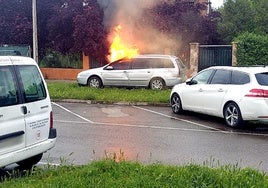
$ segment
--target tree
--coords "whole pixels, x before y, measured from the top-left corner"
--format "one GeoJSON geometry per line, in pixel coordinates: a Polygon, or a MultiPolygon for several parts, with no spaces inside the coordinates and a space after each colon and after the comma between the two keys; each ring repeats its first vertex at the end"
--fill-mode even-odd
{"type": "Polygon", "coordinates": [[[1,3],[0,10],[0,44],[31,44],[32,38],[32,30],[31,17],[27,16],[32,13],[31,12],[31,6],[28,5],[31,3],[31,0],[12,1],[6,0],[0,0],[0,5],[1,3]]]}
{"type": "Polygon", "coordinates": [[[108,34],[103,25],[104,13],[96,0],[89,0],[84,2],[83,9],[80,14],[76,15],[73,20],[74,24],[74,30],[73,34],[74,40],[74,45],[73,50],[77,52],[83,52],[87,55],[91,55],[92,56],[101,62],[107,62],[107,57],[109,50],[107,38],[108,34]]]}
{"type": "Polygon", "coordinates": [[[46,49],[50,47],[51,43],[49,36],[49,32],[51,31],[48,25],[51,21],[51,19],[55,14],[55,6],[56,8],[58,4],[62,5],[65,0],[56,0],[58,1],[52,0],[37,0],[37,22],[38,42],[38,46],[40,59],[41,59],[45,56],[46,50],[46,49]]]}
{"type": "Polygon", "coordinates": [[[88,55],[92,56],[98,60],[102,61],[106,61],[106,57],[108,54],[107,33],[104,28],[103,21],[104,14],[97,1],[98,0],[79,0],[75,1],[71,0],[66,0],[54,6],[54,12],[53,16],[49,20],[47,25],[49,31],[48,38],[50,42],[49,45],[50,48],[65,54],[70,53],[80,53],[84,52],[87,56],[88,55]]]}
{"type": "Polygon", "coordinates": [[[68,0],[70,1],[62,1],[57,3],[53,8],[53,12],[51,18],[47,21],[48,35],[48,42],[47,47],[62,53],[64,54],[69,53],[74,44],[73,31],[74,33],[74,25],[73,20],[76,15],[80,12],[82,11],[82,2],[80,1],[72,1],[68,0]]]}
{"type": "Polygon", "coordinates": [[[198,42],[204,44],[214,44],[220,41],[217,34],[217,21],[220,15],[218,11],[212,11],[210,14],[206,15],[201,14],[201,12],[206,11],[207,7],[203,4],[197,4],[193,5],[186,3],[182,1],[174,1],[174,3],[166,2],[163,1],[155,6],[146,11],[143,17],[143,25],[151,25],[154,29],[159,31],[159,37],[162,33],[164,35],[168,35],[168,38],[173,42],[172,46],[168,46],[169,44],[165,43],[167,48],[175,48],[174,50],[180,54],[178,55],[189,56],[189,43],[194,42],[198,42]]]}
{"type": "Polygon", "coordinates": [[[240,34],[245,32],[249,32],[263,34],[267,34],[268,30],[267,23],[268,25],[268,5],[267,0],[226,0],[223,7],[220,11],[221,11],[222,19],[218,26],[219,32],[226,43],[229,43],[236,37],[240,34]]]}

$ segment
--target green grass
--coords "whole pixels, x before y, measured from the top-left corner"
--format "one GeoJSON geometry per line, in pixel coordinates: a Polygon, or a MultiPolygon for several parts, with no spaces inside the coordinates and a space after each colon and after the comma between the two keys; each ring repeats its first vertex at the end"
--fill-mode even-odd
{"type": "Polygon", "coordinates": [[[95,161],[87,165],[79,166],[66,165],[58,167],[53,167],[51,166],[40,169],[34,170],[30,173],[22,178],[17,178],[7,179],[0,184],[1,187],[32,188],[40,188],[44,187],[59,188],[64,187],[69,188],[94,187],[99,188],[138,187],[150,187],[161,188],[165,187],[188,188],[205,188],[209,187],[214,188],[264,188],[268,187],[268,177],[263,173],[250,169],[242,169],[235,166],[223,166],[211,168],[204,166],[191,164],[183,166],[175,166],[159,164],[142,165],[142,163],[125,161],[116,162],[116,161],[107,159],[105,160],[95,161]]]}
{"type": "Polygon", "coordinates": [[[69,82],[63,82],[56,81],[52,82],[47,82],[51,98],[55,100],[60,99],[71,99],[84,100],[101,101],[107,103],[122,102],[137,103],[141,102],[152,103],[169,103],[170,89],[162,90],[153,90],[144,88],[130,89],[125,88],[107,87],[100,89],[92,88],[83,86],[79,86],[77,83],[69,82]]]}

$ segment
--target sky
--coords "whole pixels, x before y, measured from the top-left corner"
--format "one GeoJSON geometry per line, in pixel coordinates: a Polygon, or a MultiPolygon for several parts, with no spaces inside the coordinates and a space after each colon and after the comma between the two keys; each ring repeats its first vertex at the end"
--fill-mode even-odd
{"type": "Polygon", "coordinates": [[[209,1],[213,4],[211,4],[213,8],[217,8],[221,6],[222,4],[223,6],[223,0],[211,0],[209,1]]]}

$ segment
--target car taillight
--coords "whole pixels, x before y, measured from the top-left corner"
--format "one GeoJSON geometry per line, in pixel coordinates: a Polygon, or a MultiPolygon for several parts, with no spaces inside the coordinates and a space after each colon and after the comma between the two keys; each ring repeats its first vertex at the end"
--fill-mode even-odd
{"type": "Polygon", "coordinates": [[[53,127],[53,114],[51,110],[50,115],[50,129],[54,128],[53,127]]]}
{"type": "Polygon", "coordinates": [[[257,97],[264,98],[268,98],[268,90],[258,89],[251,89],[248,94],[244,95],[247,97],[257,97]]]}
{"type": "Polygon", "coordinates": [[[180,77],[181,73],[180,67],[178,65],[178,77],[180,77]]]}

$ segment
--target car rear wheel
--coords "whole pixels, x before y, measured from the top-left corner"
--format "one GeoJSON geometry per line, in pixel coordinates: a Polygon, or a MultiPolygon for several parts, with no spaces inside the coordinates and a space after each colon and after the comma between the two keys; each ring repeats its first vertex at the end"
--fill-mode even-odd
{"type": "Polygon", "coordinates": [[[33,167],[32,166],[38,163],[41,159],[43,155],[43,153],[39,154],[24,160],[16,163],[21,167],[25,169],[29,169],[33,167]]]}
{"type": "Polygon", "coordinates": [[[161,90],[165,88],[165,83],[163,79],[159,78],[154,78],[151,80],[149,85],[151,89],[156,90],[161,90]]]}
{"type": "Polygon", "coordinates": [[[88,86],[97,88],[101,88],[103,86],[102,83],[101,79],[100,78],[96,76],[93,76],[89,78],[88,81],[88,86]]]}
{"type": "Polygon", "coordinates": [[[172,110],[175,114],[179,114],[182,113],[183,110],[181,100],[178,94],[176,93],[174,93],[171,98],[171,102],[170,100],[172,110]]]}
{"type": "Polygon", "coordinates": [[[232,102],[228,104],[227,104],[225,108],[224,109],[224,118],[227,125],[227,126],[235,128],[241,127],[243,125],[243,121],[241,113],[239,108],[237,104],[233,102],[232,102]]]}

